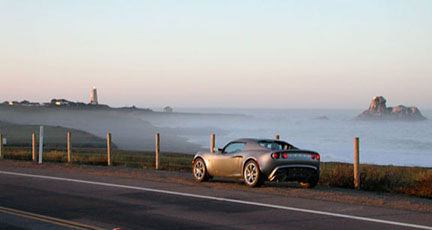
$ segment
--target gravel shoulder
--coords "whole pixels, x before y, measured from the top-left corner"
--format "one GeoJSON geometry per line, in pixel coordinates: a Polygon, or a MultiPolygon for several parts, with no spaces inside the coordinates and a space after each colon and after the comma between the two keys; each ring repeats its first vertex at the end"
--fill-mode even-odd
{"type": "MultiPolygon", "coordinates": [[[[273,194],[279,196],[317,200],[329,201],[375,207],[379,207],[428,213],[432,212],[432,200],[428,199],[396,194],[370,192],[321,186],[311,189],[303,189],[292,183],[265,183],[261,188],[248,188],[240,181],[220,178],[216,178],[211,181],[203,183],[199,185],[212,189],[246,191],[261,194],[273,194]]],[[[34,174],[55,173],[71,175],[75,173],[133,179],[139,179],[151,181],[166,182],[170,183],[197,186],[190,172],[167,171],[119,167],[94,166],[86,165],[69,165],[62,163],[45,163],[40,165],[33,162],[6,160],[0,160],[0,170],[5,171],[18,171],[34,174]]]]}

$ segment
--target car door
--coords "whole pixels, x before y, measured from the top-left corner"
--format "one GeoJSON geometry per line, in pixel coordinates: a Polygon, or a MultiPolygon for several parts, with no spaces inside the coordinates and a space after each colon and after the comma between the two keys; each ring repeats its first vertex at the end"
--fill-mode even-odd
{"type": "Polygon", "coordinates": [[[213,163],[215,170],[216,176],[227,177],[237,177],[241,176],[241,164],[243,155],[242,154],[245,143],[241,142],[233,142],[228,144],[216,158],[215,157],[213,163]]]}

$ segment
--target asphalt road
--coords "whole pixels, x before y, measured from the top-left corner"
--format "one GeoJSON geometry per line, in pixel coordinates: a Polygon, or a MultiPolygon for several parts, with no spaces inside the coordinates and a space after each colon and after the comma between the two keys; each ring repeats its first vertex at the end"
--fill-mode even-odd
{"type": "Polygon", "coordinates": [[[111,229],[115,228],[126,229],[432,229],[432,214],[430,213],[366,206],[272,194],[257,193],[254,189],[235,189],[217,188],[203,184],[168,183],[151,180],[87,174],[79,172],[73,173],[39,169],[36,173],[25,169],[4,167],[0,166],[0,229],[111,229]]]}

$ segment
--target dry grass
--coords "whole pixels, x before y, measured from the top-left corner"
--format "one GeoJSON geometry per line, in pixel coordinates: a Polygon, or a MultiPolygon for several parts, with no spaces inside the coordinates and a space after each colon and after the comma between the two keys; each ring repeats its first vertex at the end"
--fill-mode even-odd
{"type": "MultiPolygon", "coordinates": [[[[411,195],[428,198],[432,198],[432,169],[416,167],[382,166],[374,165],[360,165],[361,190],[394,193],[411,195]]],[[[353,164],[329,162],[323,163],[321,165],[320,184],[324,186],[347,188],[353,188],[353,164]]],[[[112,153],[112,161],[114,166],[120,166],[138,168],[155,168],[155,159],[154,152],[142,152],[134,151],[114,150],[112,153]]],[[[73,150],[72,159],[73,164],[107,165],[106,150],[103,148],[78,148],[73,150]]],[[[164,170],[179,171],[190,171],[193,155],[174,153],[161,153],[160,158],[160,168],[164,170]]],[[[5,158],[10,159],[31,161],[32,158],[31,153],[31,148],[21,147],[5,147],[5,158]]],[[[67,155],[65,149],[46,149],[44,153],[44,161],[55,162],[67,162],[67,155]]]]}
{"type": "MultiPolygon", "coordinates": [[[[361,188],[362,190],[371,191],[408,194],[421,197],[432,198],[432,169],[416,167],[384,166],[372,165],[360,165],[360,174],[361,188]]],[[[334,187],[353,188],[353,165],[340,163],[322,163],[322,169],[320,181],[321,184],[334,187]]]]}
{"type": "MultiPolygon", "coordinates": [[[[112,164],[115,166],[120,166],[136,168],[155,168],[155,156],[154,152],[127,151],[114,149],[112,152],[112,164]]],[[[74,148],[72,155],[72,163],[75,164],[103,165],[107,165],[107,158],[106,149],[102,148],[74,148]]],[[[193,156],[188,154],[170,153],[164,152],[160,154],[160,169],[164,170],[187,171],[191,170],[191,163],[193,156]]],[[[5,159],[24,160],[28,161],[32,160],[31,148],[27,147],[5,147],[5,159]]],[[[43,155],[43,160],[49,162],[67,162],[67,153],[65,149],[55,149],[45,148],[43,155]]]]}

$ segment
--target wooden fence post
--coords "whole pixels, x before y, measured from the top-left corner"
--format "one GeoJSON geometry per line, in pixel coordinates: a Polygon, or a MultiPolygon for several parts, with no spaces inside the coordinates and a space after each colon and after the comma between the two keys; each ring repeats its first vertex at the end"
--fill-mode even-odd
{"type": "Polygon", "coordinates": [[[107,133],[107,165],[110,166],[112,165],[111,156],[111,133],[107,133]]]}
{"type": "Polygon", "coordinates": [[[36,150],[36,134],[34,133],[32,133],[32,161],[37,161],[36,150]]]}
{"type": "Polygon", "coordinates": [[[211,138],[209,139],[211,139],[210,148],[210,152],[213,153],[214,153],[215,145],[215,134],[211,134],[211,138]]]}
{"type": "Polygon", "coordinates": [[[280,136],[279,135],[275,135],[274,139],[279,140],[280,138],[280,136]]]}
{"type": "Polygon", "coordinates": [[[44,126],[40,126],[39,135],[39,156],[38,163],[41,164],[42,164],[43,160],[43,149],[44,133],[44,126]]]}
{"type": "Polygon", "coordinates": [[[68,163],[71,164],[72,162],[71,154],[72,154],[71,136],[71,132],[67,132],[67,153],[68,163]]]}
{"type": "Polygon", "coordinates": [[[160,145],[160,137],[159,133],[156,133],[155,136],[155,169],[158,170],[159,168],[160,161],[159,157],[160,145]]]}
{"type": "Polygon", "coordinates": [[[359,139],[360,138],[356,137],[354,139],[354,185],[355,189],[360,189],[360,176],[359,159],[359,139]]]}
{"type": "Polygon", "coordinates": [[[0,159],[3,159],[4,157],[3,141],[3,136],[4,135],[0,134],[0,159]]]}

